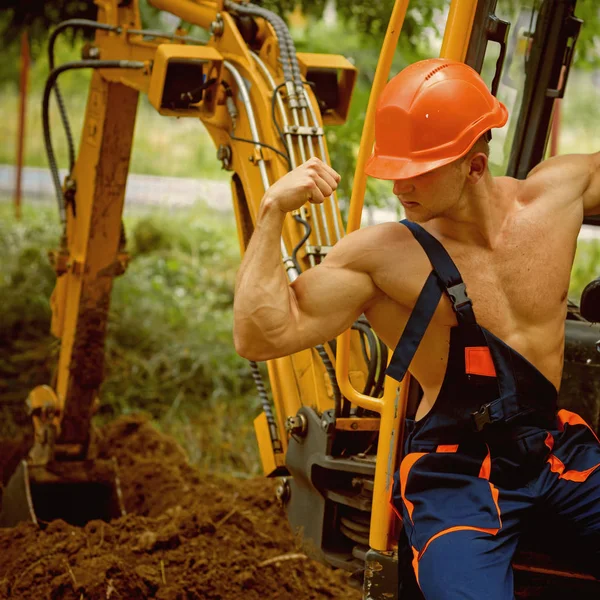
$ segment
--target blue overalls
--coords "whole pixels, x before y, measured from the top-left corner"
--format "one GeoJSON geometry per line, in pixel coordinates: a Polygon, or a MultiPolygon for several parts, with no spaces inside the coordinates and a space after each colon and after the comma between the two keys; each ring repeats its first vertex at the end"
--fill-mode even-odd
{"type": "Polygon", "coordinates": [[[577,414],[557,409],[557,389],[534,365],[489,331],[478,325],[460,273],[441,243],[419,225],[402,220],[426,252],[433,267],[388,366],[387,374],[401,382],[444,292],[451,300],[459,324],[451,329],[447,371],[437,399],[429,414],[417,422],[407,419],[403,459],[394,481],[392,504],[401,517],[414,557],[412,564],[425,600],[508,600],[514,598],[511,561],[522,529],[521,525],[531,509],[543,505],[570,522],[590,546],[600,568],[600,444],[596,435],[577,414]]]}

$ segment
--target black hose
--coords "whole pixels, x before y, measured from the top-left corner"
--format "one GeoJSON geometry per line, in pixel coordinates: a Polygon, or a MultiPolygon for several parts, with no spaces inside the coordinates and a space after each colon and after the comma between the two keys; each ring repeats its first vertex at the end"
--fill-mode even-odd
{"type": "Polygon", "coordinates": [[[384,384],[388,359],[388,349],[386,344],[378,337],[377,339],[380,349],[380,353],[378,363],[379,369],[376,382],[375,388],[373,392],[373,397],[380,397],[382,393],[384,384]]]}
{"type": "Polygon", "coordinates": [[[295,54],[291,59],[289,52],[289,48],[286,34],[290,34],[282,18],[273,12],[250,3],[244,4],[239,4],[230,0],[225,0],[224,6],[227,10],[244,15],[255,16],[261,17],[272,25],[278,40],[281,63],[285,81],[294,81],[292,66],[293,59],[297,61],[295,54]]]}
{"type": "MultiPolygon", "coordinates": [[[[49,38],[48,47],[48,53],[49,67],[51,72],[55,67],[54,54],[54,47],[58,34],[70,27],[77,27],[91,29],[98,29],[110,31],[121,31],[120,27],[109,25],[86,19],[70,19],[61,23],[54,29],[49,38]]],[[[54,88],[56,98],[68,145],[69,165],[69,174],[73,169],[75,161],[75,147],[72,132],[63,99],[57,84],[54,88]]]]}
{"type": "Polygon", "coordinates": [[[308,239],[311,233],[311,227],[309,223],[298,215],[294,215],[294,219],[305,227],[305,234],[294,248],[292,252],[292,259],[294,262],[299,273],[302,272],[299,266],[297,258],[297,252],[304,244],[308,239]]]}
{"type": "MultiPolygon", "coordinates": [[[[49,38],[48,45],[48,55],[50,72],[55,68],[54,49],[56,40],[59,33],[70,27],[77,27],[85,29],[112,31],[122,33],[122,27],[110,25],[87,19],[79,19],[75,18],[61,22],[52,32],[49,38]]],[[[69,172],[71,173],[73,169],[75,161],[75,147],[72,132],[63,98],[58,85],[55,85],[54,90],[68,145],[69,165],[69,172]]],[[[148,37],[156,37],[173,40],[190,42],[197,45],[206,45],[204,41],[186,36],[149,30],[140,30],[128,29],[127,34],[134,35],[138,34],[148,37]]]]}
{"type": "Polygon", "coordinates": [[[342,397],[337,381],[335,370],[327,353],[323,345],[317,345],[316,348],[323,362],[330,380],[332,387],[334,399],[334,418],[341,416],[341,407],[342,397]]]}
{"type": "Polygon", "coordinates": [[[249,143],[261,146],[269,149],[275,153],[283,158],[287,163],[290,169],[290,164],[288,156],[276,148],[269,144],[250,139],[237,137],[231,133],[229,133],[230,138],[237,141],[249,143]]]}
{"type": "Polygon", "coordinates": [[[356,321],[351,328],[357,330],[366,336],[369,344],[369,350],[370,356],[365,359],[369,366],[367,378],[363,392],[363,394],[372,395],[375,382],[375,375],[377,370],[378,362],[377,341],[374,333],[370,327],[360,321],[356,321]]]}
{"type": "Polygon", "coordinates": [[[263,410],[266,416],[273,448],[275,453],[280,453],[283,451],[277,430],[277,426],[265,386],[257,363],[253,361],[249,361],[253,378],[260,398],[263,410]]]}
{"type": "Polygon", "coordinates": [[[52,90],[55,85],[58,75],[66,71],[75,69],[90,68],[96,69],[101,68],[140,69],[145,67],[145,63],[137,61],[99,60],[84,60],[80,61],[66,63],[52,70],[47,78],[44,90],[42,105],[42,117],[45,147],[55,189],[61,223],[63,226],[66,222],[65,207],[59,172],[52,146],[49,121],[49,101],[52,90]]]}
{"type": "Polygon", "coordinates": [[[282,143],[288,157],[288,163],[291,169],[291,162],[290,149],[289,149],[283,133],[277,120],[275,112],[275,106],[278,90],[285,86],[285,82],[278,85],[274,88],[271,100],[271,111],[272,119],[282,143]]]}

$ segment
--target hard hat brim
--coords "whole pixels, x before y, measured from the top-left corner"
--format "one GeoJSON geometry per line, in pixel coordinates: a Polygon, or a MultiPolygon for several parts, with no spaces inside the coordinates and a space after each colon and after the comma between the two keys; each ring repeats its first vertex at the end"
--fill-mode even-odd
{"type": "Polygon", "coordinates": [[[412,178],[434,170],[442,166],[449,164],[460,157],[453,157],[429,161],[421,161],[397,157],[377,156],[374,155],[369,158],[365,167],[365,173],[369,176],[379,179],[386,180],[399,180],[412,178]]]}

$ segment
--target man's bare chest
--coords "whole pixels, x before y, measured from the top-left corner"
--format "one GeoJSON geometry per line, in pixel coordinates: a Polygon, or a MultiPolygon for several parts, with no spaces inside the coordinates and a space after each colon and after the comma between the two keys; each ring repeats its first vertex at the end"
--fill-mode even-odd
{"type": "MultiPolygon", "coordinates": [[[[575,249],[575,237],[571,231],[557,231],[544,223],[516,222],[491,249],[440,239],[460,272],[480,324],[500,335],[510,334],[520,322],[535,325],[554,320],[563,311],[575,249]]],[[[374,272],[374,281],[387,298],[379,303],[379,312],[388,314],[376,320],[387,323],[396,304],[399,318],[402,313],[406,318],[416,303],[424,283],[433,268],[427,256],[416,240],[406,245],[395,257],[393,247],[387,262],[374,272]]],[[[453,326],[456,322],[450,303],[446,300],[441,302],[433,319],[438,325],[453,326]]]]}

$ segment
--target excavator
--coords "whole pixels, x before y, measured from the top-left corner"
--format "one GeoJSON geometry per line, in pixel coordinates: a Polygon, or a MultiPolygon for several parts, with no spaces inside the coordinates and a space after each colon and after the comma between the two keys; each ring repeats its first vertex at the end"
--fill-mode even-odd
{"type": "MultiPolygon", "coordinates": [[[[44,137],[63,231],[57,248],[49,254],[58,279],[52,297],[52,332],[61,342],[55,380],[32,390],[27,400],[35,435],[33,446],[3,489],[0,527],[28,521],[41,525],[59,517],[78,526],[95,517],[109,520],[124,514],[118,479],[118,464],[98,457],[91,422],[100,402],[106,332],[113,279],[125,273],[129,260],[122,217],[138,99],[144,93],[161,116],[200,119],[212,138],[223,168],[231,173],[231,191],[241,254],[249,242],[264,192],[282,175],[314,156],[332,165],[323,128],[343,124],[347,119],[358,70],[342,55],[298,53],[283,18],[264,8],[243,0],[149,0],[150,4],[210,33],[206,42],[179,30],[175,34],[142,29],[138,0],[96,0],[98,20],[71,19],[60,24],[49,37],[50,70],[43,96],[44,137]],[[79,147],[76,151],[59,85],[60,74],[77,68],[93,72],[79,147]],[[54,66],[54,47],[57,37],[73,26],[94,32],[94,41],[84,46],[81,60],[54,66]],[[49,101],[55,95],[69,142],[69,170],[64,182],[60,179],[50,131],[49,101]]],[[[422,392],[417,381],[407,375],[400,384],[384,374],[391,354],[363,316],[335,341],[267,362],[268,387],[257,363],[249,363],[263,407],[254,423],[264,475],[278,479],[277,495],[310,557],[352,572],[366,600],[420,598],[402,538],[402,523],[389,505],[392,477],[401,460],[404,417],[414,415],[422,392]]],[[[476,69],[511,110],[509,125],[497,133],[491,163],[496,172],[522,178],[545,157],[554,105],[564,94],[582,21],[577,18],[577,0],[453,0],[447,4],[440,57],[463,61],[476,69]]],[[[335,194],[320,205],[307,205],[287,216],[280,243],[281,264],[291,283],[305,270],[319,264],[339,238],[360,227],[366,182],[363,168],[373,146],[376,101],[388,78],[407,10],[419,10],[419,0],[396,0],[382,47],[366,115],[346,226],[335,194]]],[[[600,598],[600,583],[583,557],[574,557],[572,540],[543,537],[547,527],[532,522],[514,562],[518,597],[552,597],[562,588],[581,598],[600,598]]],[[[580,305],[570,304],[566,318],[565,368],[560,396],[561,407],[576,410],[598,431],[600,423],[600,378],[593,376],[600,362],[597,344],[600,336],[596,281],[586,288],[580,305]]]]}

